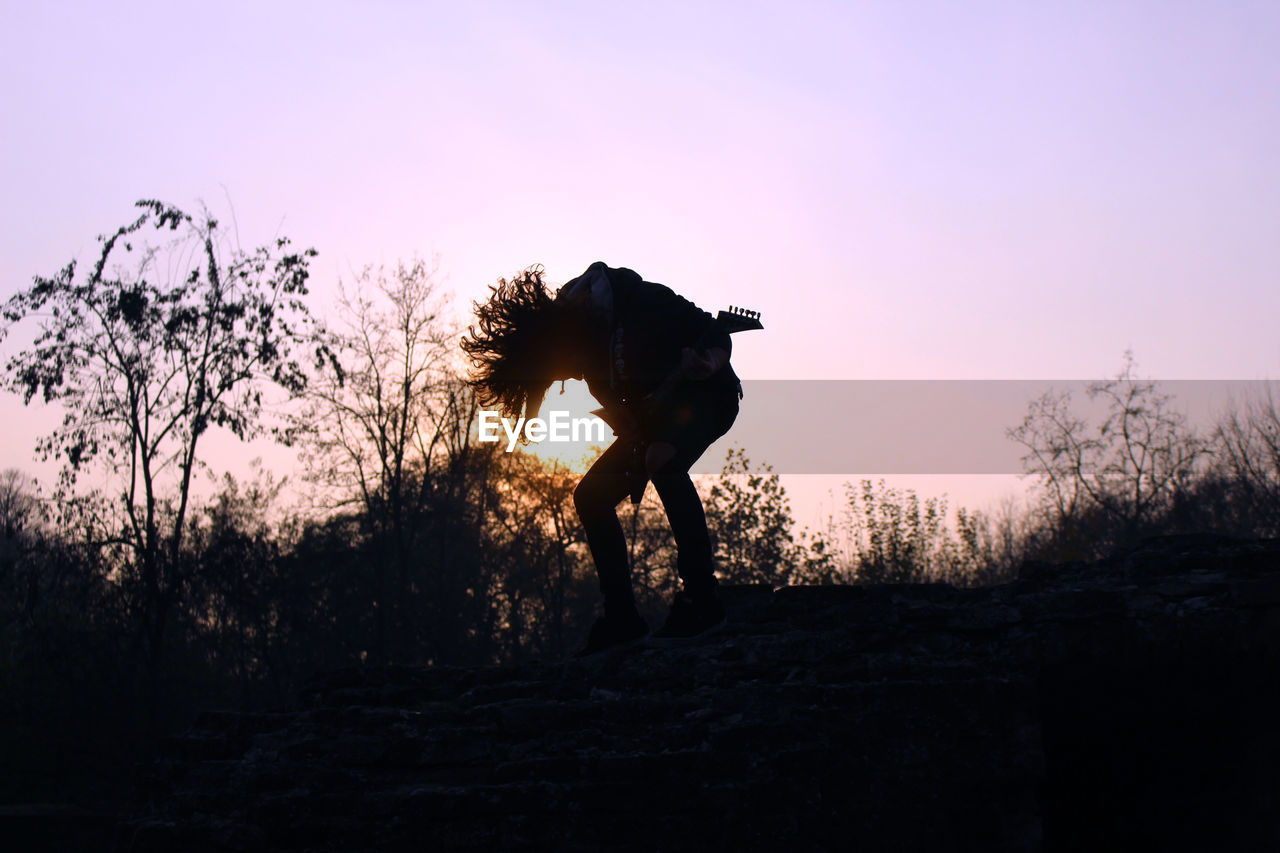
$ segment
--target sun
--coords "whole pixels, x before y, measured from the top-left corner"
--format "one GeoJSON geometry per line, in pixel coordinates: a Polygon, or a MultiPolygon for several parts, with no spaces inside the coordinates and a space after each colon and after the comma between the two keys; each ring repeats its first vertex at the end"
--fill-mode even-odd
{"type": "MultiPolygon", "coordinates": [[[[545,440],[524,445],[523,450],[546,463],[561,466],[579,474],[584,473],[614,439],[612,432],[606,429],[602,442],[598,436],[587,437],[584,429],[581,436],[586,440],[566,441],[545,440]]],[[[562,391],[554,387],[544,400],[539,417],[545,420],[550,418],[553,413],[563,412],[568,421],[576,421],[592,417],[593,410],[599,408],[599,403],[590,395],[585,382],[574,380],[564,382],[562,391]]]]}

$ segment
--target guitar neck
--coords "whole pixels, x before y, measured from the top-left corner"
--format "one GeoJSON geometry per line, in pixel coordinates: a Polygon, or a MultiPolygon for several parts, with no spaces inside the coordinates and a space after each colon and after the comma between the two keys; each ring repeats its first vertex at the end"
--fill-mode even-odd
{"type": "Polygon", "coordinates": [[[763,329],[759,312],[739,307],[731,306],[727,311],[722,310],[717,314],[716,322],[730,334],[746,331],[763,329]]]}

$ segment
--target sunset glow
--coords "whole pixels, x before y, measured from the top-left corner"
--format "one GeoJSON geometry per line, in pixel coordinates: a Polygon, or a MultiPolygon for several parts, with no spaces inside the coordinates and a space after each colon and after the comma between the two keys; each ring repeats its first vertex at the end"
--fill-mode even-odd
{"type": "MultiPolygon", "coordinates": [[[[311,293],[317,312],[330,311],[337,281],[365,265],[436,253],[460,320],[497,278],[539,262],[562,284],[599,258],[635,269],[713,311],[735,303],[763,312],[767,331],[741,336],[733,357],[740,376],[751,379],[1074,379],[1111,376],[1130,347],[1144,372],[1157,377],[1263,379],[1280,373],[1280,348],[1270,327],[1280,308],[1276,199],[1280,197],[1280,13],[1273,4],[1191,5],[1143,4],[644,4],[226,4],[200,11],[161,3],[21,5],[10,10],[2,40],[5,204],[0,250],[0,296],[93,253],[93,236],[116,225],[139,197],[160,197],[191,208],[201,199],[251,246],[281,234],[319,250],[311,293]]],[[[33,441],[56,416],[7,397],[1,404],[10,427],[0,466],[34,469],[33,441]]]]}

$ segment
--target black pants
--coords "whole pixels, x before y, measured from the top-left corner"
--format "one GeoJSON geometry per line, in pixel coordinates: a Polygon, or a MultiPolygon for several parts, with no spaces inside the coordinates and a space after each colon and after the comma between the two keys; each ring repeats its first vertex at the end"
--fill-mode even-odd
{"type": "Polygon", "coordinates": [[[669,402],[654,414],[640,442],[624,437],[617,440],[596,461],[575,489],[574,499],[598,573],[607,614],[635,608],[624,533],[615,507],[633,491],[636,477],[645,477],[644,455],[647,442],[665,442],[675,446],[676,454],[657,471],[648,472],[665,510],[676,543],[678,572],[686,592],[695,597],[714,594],[715,585],[710,539],[703,506],[688,470],[713,442],[728,431],[738,413],[738,391],[731,387],[709,387],[692,383],[677,389],[669,402]]]}

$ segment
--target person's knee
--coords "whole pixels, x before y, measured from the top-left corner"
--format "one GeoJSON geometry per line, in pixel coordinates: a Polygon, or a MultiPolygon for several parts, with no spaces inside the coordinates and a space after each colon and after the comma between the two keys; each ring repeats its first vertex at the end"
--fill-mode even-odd
{"type": "Polygon", "coordinates": [[[675,446],[667,442],[654,442],[647,447],[645,455],[645,463],[646,471],[650,479],[656,481],[665,473],[677,452],[675,446]]]}
{"type": "Polygon", "coordinates": [[[584,479],[575,486],[573,493],[573,502],[578,515],[582,521],[600,513],[602,503],[588,480],[584,479]]]}

